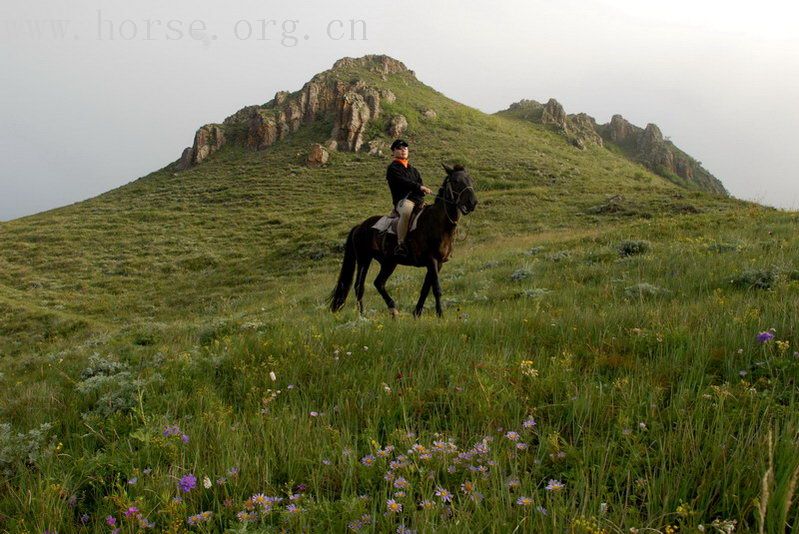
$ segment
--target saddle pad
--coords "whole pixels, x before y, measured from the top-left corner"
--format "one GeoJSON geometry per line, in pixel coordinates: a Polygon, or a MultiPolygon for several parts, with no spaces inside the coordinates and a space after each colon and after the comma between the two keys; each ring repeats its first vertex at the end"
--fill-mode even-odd
{"type": "MultiPolygon", "coordinates": [[[[382,217],[371,227],[381,232],[387,231],[391,234],[396,234],[396,229],[399,218],[399,214],[394,210],[388,215],[382,217]]],[[[409,233],[415,229],[419,214],[424,210],[424,205],[420,210],[415,210],[411,215],[410,223],[408,232],[409,233]]]]}

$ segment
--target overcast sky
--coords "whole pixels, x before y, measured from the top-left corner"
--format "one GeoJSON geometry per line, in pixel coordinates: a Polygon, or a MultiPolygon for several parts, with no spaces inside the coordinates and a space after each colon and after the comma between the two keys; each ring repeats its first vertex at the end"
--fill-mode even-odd
{"type": "Polygon", "coordinates": [[[799,30],[799,9],[788,2],[584,0],[489,2],[453,1],[357,2],[196,1],[3,0],[0,10],[0,70],[3,74],[0,104],[0,220],[7,220],[85,199],[131,181],[178,158],[201,124],[220,121],[242,106],[268,102],[277,90],[294,90],[341,57],[383,52],[404,62],[420,80],[456,100],[492,114],[521,99],[558,99],[569,113],[586,112],[605,123],[617,112],[640,127],[654,121],[677,145],[702,162],[734,196],[784,208],[799,209],[799,30]],[[360,20],[351,39],[350,19],[360,20]]]}

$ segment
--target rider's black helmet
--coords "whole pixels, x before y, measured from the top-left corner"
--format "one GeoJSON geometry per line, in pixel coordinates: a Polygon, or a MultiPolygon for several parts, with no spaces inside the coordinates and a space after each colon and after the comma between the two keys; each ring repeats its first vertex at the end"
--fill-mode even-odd
{"type": "Polygon", "coordinates": [[[409,146],[407,142],[401,139],[397,139],[392,143],[391,148],[392,151],[398,148],[404,147],[408,147],[409,146]]]}

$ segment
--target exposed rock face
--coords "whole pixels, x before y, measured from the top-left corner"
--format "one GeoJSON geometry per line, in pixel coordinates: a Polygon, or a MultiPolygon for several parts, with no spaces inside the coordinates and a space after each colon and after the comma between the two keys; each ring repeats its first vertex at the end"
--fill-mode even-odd
{"type": "Polygon", "coordinates": [[[551,124],[556,126],[565,131],[567,128],[567,116],[561,104],[553,98],[550,98],[545,106],[543,107],[541,119],[541,124],[551,124]]]}
{"type": "Polygon", "coordinates": [[[329,153],[325,147],[318,143],[314,143],[311,147],[311,149],[307,160],[307,164],[312,167],[316,167],[321,166],[325,164],[329,161],[329,153]]]}
{"type": "Polygon", "coordinates": [[[389,125],[388,132],[391,137],[400,137],[404,133],[408,126],[407,119],[402,115],[395,115],[391,120],[389,125]]]}
{"type": "Polygon", "coordinates": [[[538,123],[551,125],[562,134],[566,136],[570,143],[577,148],[584,149],[590,145],[603,146],[602,138],[593,127],[596,123],[593,118],[583,113],[575,115],[567,115],[561,104],[553,98],[549,100],[545,105],[533,100],[523,100],[510,106],[509,111],[515,116],[538,123]]]}
{"type": "Polygon", "coordinates": [[[632,124],[620,115],[613,115],[609,123],[600,125],[589,115],[582,113],[570,115],[565,114],[561,105],[555,99],[550,99],[545,105],[532,100],[523,100],[513,104],[506,110],[500,113],[542,124],[552,125],[566,137],[572,145],[582,149],[592,144],[602,147],[605,142],[617,145],[627,157],[645,166],[654,172],[681,185],[693,185],[707,191],[728,195],[723,185],[698,162],[683,152],[662,136],[662,131],[654,124],[649,124],[643,129],[632,124]]]}
{"type": "Polygon", "coordinates": [[[339,104],[333,130],[333,135],[337,142],[340,150],[351,151],[358,151],[363,143],[363,133],[370,118],[371,114],[368,104],[360,94],[353,91],[348,91],[342,98],[339,104]]]}
{"type": "Polygon", "coordinates": [[[437,118],[437,114],[435,110],[431,109],[427,109],[423,111],[423,116],[428,119],[435,119],[437,118]]]}
{"type": "Polygon", "coordinates": [[[190,158],[191,164],[195,165],[200,163],[223,146],[225,142],[224,130],[219,124],[210,124],[202,127],[196,132],[190,158]]]}
{"type": "Polygon", "coordinates": [[[202,162],[206,157],[220,148],[227,142],[240,143],[254,150],[262,150],[281,140],[285,139],[305,125],[321,119],[330,120],[333,126],[327,145],[329,150],[359,151],[364,143],[363,136],[368,124],[381,116],[381,105],[383,101],[390,103],[396,102],[396,95],[391,91],[370,86],[363,80],[354,79],[349,71],[353,69],[361,71],[365,69],[383,76],[392,75],[415,76],[403,63],[386,56],[368,55],[361,58],[344,58],[336,62],[331,70],[317,74],[297,92],[280,91],[266,104],[246,107],[226,118],[222,125],[207,125],[196,132],[194,145],[188,154],[184,152],[176,166],[180,170],[202,162]]]}

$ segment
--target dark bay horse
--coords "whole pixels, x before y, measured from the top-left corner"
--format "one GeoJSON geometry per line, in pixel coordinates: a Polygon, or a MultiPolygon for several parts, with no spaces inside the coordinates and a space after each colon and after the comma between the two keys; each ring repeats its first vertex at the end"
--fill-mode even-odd
{"type": "Polygon", "coordinates": [[[382,216],[372,216],[351,229],[346,240],[344,258],[337,284],[329,298],[331,312],[336,312],[343,307],[355,275],[355,290],[359,312],[363,314],[363,297],[365,280],[371,262],[374,258],[382,266],[373,283],[394,317],[398,314],[395,302],[386,291],[385,284],[398,265],[404,265],[427,268],[427,272],[414,313],[417,317],[422,313],[427,296],[431,288],[435,297],[437,315],[442,317],[441,294],[439,275],[442,264],[448,260],[452,250],[453,234],[461,214],[466,215],[476,209],[477,201],[472,180],[463,166],[457,164],[454,168],[444,165],[447,174],[436,196],[434,204],[426,206],[420,214],[414,230],[408,233],[406,240],[408,257],[397,257],[393,255],[396,236],[392,235],[389,243],[383,243],[378,230],[371,228],[382,216]]]}

